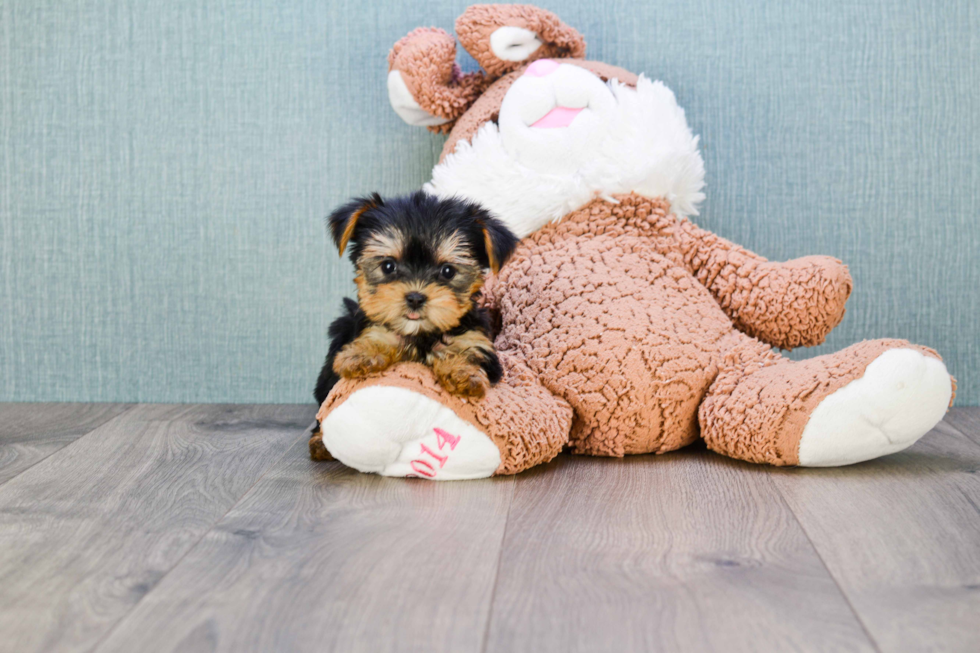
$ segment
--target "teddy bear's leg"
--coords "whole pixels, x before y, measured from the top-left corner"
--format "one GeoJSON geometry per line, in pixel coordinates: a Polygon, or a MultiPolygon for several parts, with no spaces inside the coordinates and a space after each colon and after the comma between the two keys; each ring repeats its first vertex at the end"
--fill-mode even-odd
{"type": "Polygon", "coordinates": [[[698,413],[703,437],[711,449],[734,458],[777,465],[840,466],[868,460],[905,449],[934,427],[942,418],[950,404],[956,386],[936,351],[900,340],[865,341],[835,353],[796,363],[759,349],[759,356],[745,355],[752,348],[748,341],[726,358],[698,413]]]}
{"type": "Polygon", "coordinates": [[[341,380],[327,398],[317,416],[321,423],[322,441],[329,453],[346,465],[362,471],[391,476],[414,476],[439,480],[457,480],[487,477],[496,474],[513,474],[553,458],[568,441],[572,415],[569,405],[546,390],[524,364],[502,351],[500,357],[504,370],[504,378],[491,388],[483,399],[474,401],[450,395],[435,380],[431,370],[419,364],[399,364],[381,374],[362,381],[341,380]]]}

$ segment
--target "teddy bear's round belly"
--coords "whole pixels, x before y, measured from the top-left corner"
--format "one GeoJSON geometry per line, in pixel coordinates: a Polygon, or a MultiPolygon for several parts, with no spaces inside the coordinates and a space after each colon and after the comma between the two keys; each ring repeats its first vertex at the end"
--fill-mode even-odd
{"type": "Polygon", "coordinates": [[[640,243],[601,237],[566,241],[530,252],[524,261],[511,261],[523,271],[507,275],[502,303],[503,324],[497,347],[519,349],[548,389],[567,400],[576,412],[570,442],[573,452],[617,456],[626,454],[670,451],[693,441],[698,437],[697,410],[718,369],[719,353],[733,336],[734,326],[709,293],[684,268],[640,243]]]}

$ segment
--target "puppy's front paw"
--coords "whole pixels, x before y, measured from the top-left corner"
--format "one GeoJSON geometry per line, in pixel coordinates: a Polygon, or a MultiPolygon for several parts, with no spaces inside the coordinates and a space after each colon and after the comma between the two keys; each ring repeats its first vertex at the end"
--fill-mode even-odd
{"type": "Polygon", "coordinates": [[[486,373],[480,366],[469,362],[459,357],[455,357],[434,366],[434,370],[441,385],[449,392],[456,395],[477,398],[483,398],[490,386],[490,382],[486,373]]]}
{"type": "Polygon", "coordinates": [[[333,457],[326,448],[322,440],[322,434],[318,426],[309,441],[310,456],[313,461],[330,461],[335,459],[333,457]]]}
{"type": "Polygon", "coordinates": [[[362,378],[372,374],[380,372],[388,368],[392,362],[384,352],[374,351],[365,351],[352,347],[348,347],[341,351],[337,356],[334,363],[334,371],[343,378],[356,379],[362,378]]]}

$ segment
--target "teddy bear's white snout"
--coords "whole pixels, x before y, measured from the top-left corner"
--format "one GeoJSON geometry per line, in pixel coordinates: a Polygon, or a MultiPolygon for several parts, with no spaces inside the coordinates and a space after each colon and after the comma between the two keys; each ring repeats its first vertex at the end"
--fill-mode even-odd
{"type": "Polygon", "coordinates": [[[504,144],[508,151],[525,166],[548,174],[570,174],[588,162],[599,148],[611,122],[610,117],[615,111],[616,101],[609,87],[596,75],[578,66],[570,64],[559,64],[550,60],[539,60],[530,65],[523,75],[515,81],[506,94],[500,109],[499,125],[504,144]]]}

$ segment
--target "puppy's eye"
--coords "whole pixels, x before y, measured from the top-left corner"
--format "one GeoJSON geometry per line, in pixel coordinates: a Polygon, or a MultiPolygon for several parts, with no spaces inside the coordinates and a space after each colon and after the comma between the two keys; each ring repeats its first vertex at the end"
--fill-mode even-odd
{"type": "Polygon", "coordinates": [[[382,272],[386,275],[390,275],[394,273],[397,267],[394,261],[388,259],[381,264],[381,268],[382,272]]]}
{"type": "Polygon", "coordinates": [[[442,279],[447,280],[451,280],[456,274],[456,269],[450,265],[444,265],[440,270],[440,275],[442,279]]]}

